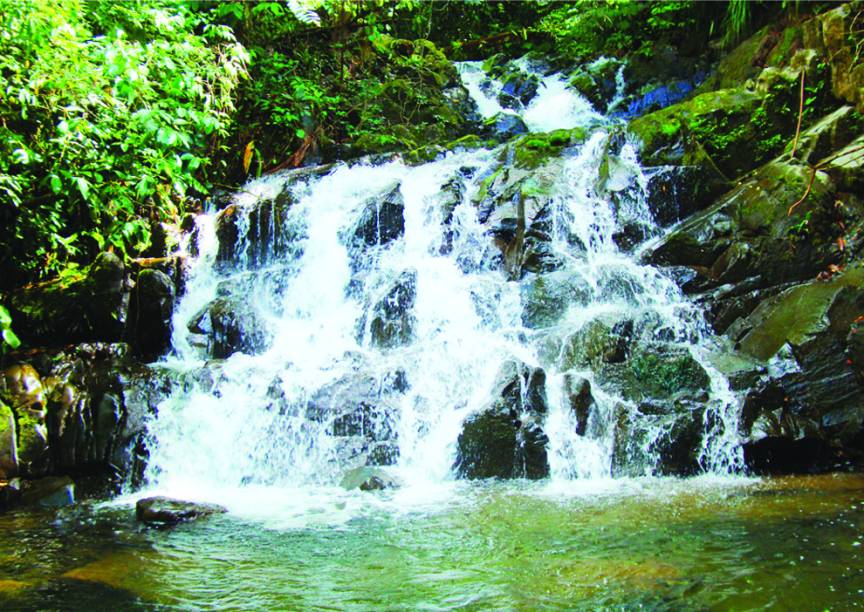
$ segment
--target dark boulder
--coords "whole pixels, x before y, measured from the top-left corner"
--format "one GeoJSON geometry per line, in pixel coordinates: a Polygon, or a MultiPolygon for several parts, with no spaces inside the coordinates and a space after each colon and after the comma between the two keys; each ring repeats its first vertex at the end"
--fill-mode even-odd
{"type": "Polygon", "coordinates": [[[15,328],[23,343],[30,346],[57,346],[63,344],[86,342],[116,342],[122,338],[126,324],[129,294],[123,261],[113,253],[105,252],[98,255],[92,264],[82,272],[23,288],[9,294],[7,305],[15,322],[15,328]]]}
{"type": "Polygon", "coordinates": [[[524,122],[518,115],[507,112],[501,112],[492,117],[484,122],[481,134],[484,137],[494,138],[502,142],[506,141],[516,136],[528,133],[528,129],[524,122]]]}
{"type": "Polygon", "coordinates": [[[47,477],[24,482],[20,495],[20,506],[33,506],[44,508],[53,509],[71,505],[75,503],[75,484],[70,477],[63,476],[47,477]]]}
{"type": "Polygon", "coordinates": [[[189,331],[207,338],[208,353],[211,357],[219,359],[229,357],[236,352],[255,354],[265,351],[270,340],[270,333],[254,306],[244,299],[231,297],[219,297],[214,300],[193,317],[189,325],[189,331]]]}
{"type": "Polygon", "coordinates": [[[499,371],[492,394],[493,400],[487,407],[467,418],[457,441],[457,457],[454,469],[460,478],[474,479],[493,478],[521,478],[538,479],[548,476],[549,470],[546,446],[548,439],[542,428],[542,421],[547,411],[544,370],[509,360],[499,371]]]}
{"type": "Polygon", "coordinates": [[[221,505],[191,502],[160,496],[139,499],[136,505],[136,519],[142,522],[154,525],[173,525],[216,514],[224,513],[228,510],[221,505]]]}
{"type": "Polygon", "coordinates": [[[145,360],[153,361],[170,346],[172,327],[172,318],[175,296],[175,284],[167,274],[155,269],[144,269],[138,275],[130,306],[130,326],[136,350],[145,360]]]}
{"type": "Polygon", "coordinates": [[[576,433],[583,436],[586,432],[588,421],[595,406],[595,401],[591,393],[591,386],[589,380],[569,372],[564,375],[563,382],[563,387],[565,396],[568,405],[575,419],[576,427],[576,433]]]}

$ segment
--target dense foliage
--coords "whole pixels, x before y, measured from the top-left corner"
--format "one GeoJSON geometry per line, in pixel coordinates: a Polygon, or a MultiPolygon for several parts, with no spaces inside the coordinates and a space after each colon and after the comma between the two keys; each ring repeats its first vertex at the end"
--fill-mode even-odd
{"type": "Polygon", "coordinates": [[[209,23],[200,13],[164,0],[142,0],[132,3],[32,0],[1,0],[0,5],[0,121],[0,194],[3,200],[0,251],[6,273],[4,284],[54,273],[70,262],[84,262],[108,246],[132,254],[149,243],[149,220],[176,217],[182,199],[191,192],[205,193],[206,172],[211,154],[227,130],[233,108],[233,93],[245,69],[247,54],[226,27],[209,23]]]}

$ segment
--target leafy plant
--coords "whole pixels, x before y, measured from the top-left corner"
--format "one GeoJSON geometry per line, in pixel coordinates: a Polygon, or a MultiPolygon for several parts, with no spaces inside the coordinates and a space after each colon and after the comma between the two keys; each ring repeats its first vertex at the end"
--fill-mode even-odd
{"type": "Polygon", "coordinates": [[[0,304],[0,341],[0,352],[5,352],[7,348],[16,349],[21,345],[21,342],[13,331],[11,326],[12,320],[11,316],[7,308],[0,304]]]}
{"type": "Polygon", "coordinates": [[[18,282],[56,273],[69,262],[89,260],[97,249],[113,248],[123,253],[135,253],[148,244],[150,221],[177,217],[190,194],[206,192],[208,157],[219,137],[228,131],[232,116],[234,91],[244,74],[247,54],[228,28],[211,22],[182,3],[159,0],[117,3],[106,0],[55,2],[48,0],[0,0],[0,141],[0,192],[7,203],[1,217],[9,229],[0,236],[0,254],[12,264],[5,282],[18,282]]]}

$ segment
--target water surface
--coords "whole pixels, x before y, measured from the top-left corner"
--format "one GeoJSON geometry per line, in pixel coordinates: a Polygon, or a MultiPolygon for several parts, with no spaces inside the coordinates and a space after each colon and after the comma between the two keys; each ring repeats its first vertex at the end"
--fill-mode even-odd
{"type": "Polygon", "coordinates": [[[701,478],[687,480],[651,479],[562,483],[457,484],[433,503],[405,503],[411,487],[401,493],[346,493],[342,499],[320,492],[306,509],[306,524],[279,525],[277,507],[268,522],[266,506],[256,519],[237,512],[163,530],[136,525],[129,504],[91,503],[53,513],[18,512],[0,516],[0,607],[7,609],[430,609],[646,608],[655,609],[846,609],[864,606],[864,476],[847,474],[766,480],[701,478]],[[343,501],[352,516],[346,519],[334,511],[343,501]]]}

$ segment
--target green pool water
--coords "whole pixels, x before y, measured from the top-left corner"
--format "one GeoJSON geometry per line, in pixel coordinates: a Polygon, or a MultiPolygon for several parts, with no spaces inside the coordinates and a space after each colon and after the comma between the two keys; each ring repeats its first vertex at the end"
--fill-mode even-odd
{"type": "Polygon", "coordinates": [[[263,497],[257,515],[233,512],[169,529],[147,528],[135,522],[128,502],[87,503],[52,513],[20,512],[0,515],[0,609],[257,609],[385,609],[408,610],[471,609],[583,609],[614,608],[747,610],[751,609],[842,610],[864,606],[864,479],[860,474],[761,480],[643,480],[565,487],[542,483],[459,484],[427,503],[407,503],[396,494],[347,493],[312,505],[289,521],[280,521],[278,503],[268,508],[263,497]]]}

